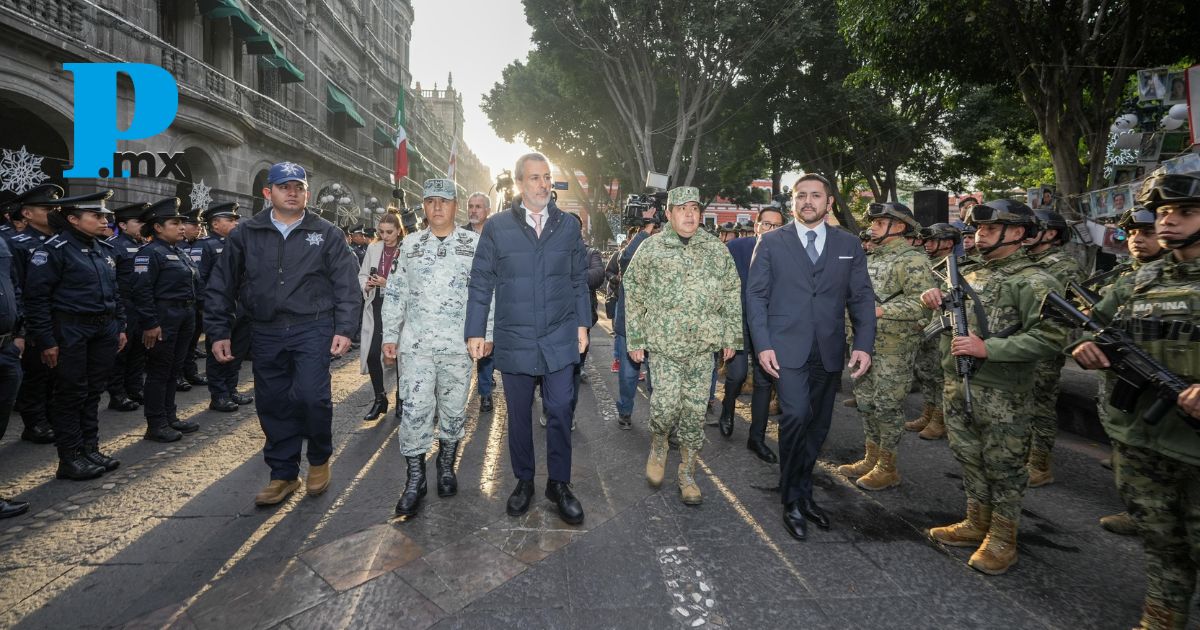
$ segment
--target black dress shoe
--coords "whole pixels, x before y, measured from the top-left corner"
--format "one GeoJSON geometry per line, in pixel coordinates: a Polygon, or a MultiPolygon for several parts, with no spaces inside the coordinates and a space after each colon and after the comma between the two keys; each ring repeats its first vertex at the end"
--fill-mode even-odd
{"type": "Polygon", "coordinates": [[[621,414],[618,418],[618,427],[622,430],[632,430],[632,422],[631,415],[621,414]]]}
{"type": "Polygon", "coordinates": [[[584,513],[581,504],[573,494],[569,483],[549,479],[545,494],[546,498],[555,503],[560,518],[569,525],[580,525],[584,519],[584,513]]]}
{"type": "Polygon", "coordinates": [[[723,436],[728,437],[732,435],[734,427],[734,410],[731,408],[723,408],[722,413],[718,421],[720,432],[723,436]]]}
{"type": "Polygon", "coordinates": [[[253,396],[248,394],[243,394],[239,392],[234,392],[230,398],[235,404],[240,405],[247,405],[253,402],[254,400],[253,396]]]}
{"type": "Polygon", "coordinates": [[[208,383],[207,379],[203,376],[198,374],[194,374],[190,375],[185,375],[184,379],[191,385],[196,386],[206,386],[208,383]]]}
{"type": "Polygon", "coordinates": [[[59,465],[56,472],[56,478],[80,481],[93,479],[101,476],[105,472],[104,468],[88,460],[83,454],[82,450],[77,450],[64,456],[60,454],[59,465]]]}
{"type": "Polygon", "coordinates": [[[481,395],[479,408],[480,412],[490,412],[493,410],[494,406],[492,395],[488,394],[490,395],[482,396],[481,395]]]}
{"type": "Polygon", "coordinates": [[[112,410],[125,412],[130,411],[134,411],[140,408],[140,405],[136,402],[126,397],[120,396],[116,397],[111,396],[108,405],[108,409],[112,410]]]}
{"type": "Polygon", "coordinates": [[[506,509],[507,514],[514,517],[523,515],[529,508],[534,491],[534,482],[531,480],[524,480],[518,479],[517,485],[507,502],[506,509]]]}
{"type": "Polygon", "coordinates": [[[830,525],[829,519],[826,513],[811,499],[802,499],[799,503],[799,510],[804,517],[817,525],[820,529],[829,529],[830,525]]]}
{"type": "Polygon", "coordinates": [[[773,464],[779,462],[776,454],[762,441],[750,439],[747,444],[747,448],[753,452],[760,459],[765,462],[773,464]]]}
{"type": "Polygon", "coordinates": [[[140,404],[144,402],[144,394],[141,392],[133,392],[129,393],[127,397],[131,400],[140,404]]]}
{"type": "Polygon", "coordinates": [[[55,442],[55,436],[53,430],[46,420],[25,428],[21,435],[21,439],[39,444],[50,444],[55,442]]]}
{"type": "Polygon", "coordinates": [[[148,428],[144,436],[145,440],[153,441],[163,443],[168,443],[178,441],[182,438],[182,433],[168,426],[161,426],[163,427],[148,428]]]}
{"type": "Polygon", "coordinates": [[[366,414],[362,419],[365,423],[376,420],[382,415],[386,414],[388,407],[388,397],[384,394],[376,394],[372,405],[366,414]]]}
{"type": "Polygon", "coordinates": [[[220,398],[211,399],[209,407],[210,410],[221,412],[233,412],[239,410],[239,405],[231,399],[222,397],[220,398]]]}
{"type": "Polygon", "coordinates": [[[172,420],[168,422],[169,427],[175,430],[185,434],[196,432],[200,428],[198,424],[190,421],[172,420]]]}
{"type": "Polygon", "coordinates": [[[192,385],[186,380],[182,377],[178,377],[176,383],[176,390],[180,392],[186,392],[192,390],[192,385]]]}
{"type": "Polygon", "coordinates": [[[11,500],[0,498],[0,519],[15,517],[25,513],[29,508],[29,502],[11,500]]]}
{"type": "Polygon", "coordinates": [[[791,536],[798,540],[805,540],[807,536],[807,522],[804,516],[800,511],[800,502],[797,501],[786,505],[783,514],[783,519],[786,529],[791,536]]]}
{"type": "Polygon", "coordinates": [[[120,465],[120,461],[116,459],[99,452],[98,447],[85,447],[84,452],[86,458],[93,463],[104,468],[105,472],[111,472],[117,469],[120,465]]]}

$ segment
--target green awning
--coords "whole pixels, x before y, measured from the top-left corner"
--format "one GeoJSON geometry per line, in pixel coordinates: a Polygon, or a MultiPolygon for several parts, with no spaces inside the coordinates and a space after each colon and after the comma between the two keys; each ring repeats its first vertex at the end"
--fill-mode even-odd
{"type": "Polygon", "coordinates": [[[382,123],[376,122],[374,129],[374,141],[380,146],[394,146],[395,141],[393,136],[382,123]]]}
{"type": "Polygon", "coordinates": [[[245,40],[247,52],[253,55],[273,55],[283,57],[282,52],[269,32],[264,31],[262,34],[246,38],[245,40]]]}
{"type": "Polygon", "coordinates": [[[244,39],[262,35],[264,31],[263,26],[249,16],[245,11],[238,7],[220,7],[205,15],[212,19],[228,17],[231,22],[231,27],[235,35],[244,39]]]}
{"type": "Polygon", "coordinates": [[[365,127],[365,121],[357,111],[353,102],[349,96],[331,83],[327,87],[328,100],[327,101],[327,108],[332,112],[346,115],[351,126],[360,127],[365,127]]]}
{"type": "Polygon", "coordinates": [[[305,75],[300,69],[283,56],[279,55],[264,55],[259,57],[259,63],[264,67],[279,70],[279,80],[283,83],[294,83],[303,82],[305,75]]]}

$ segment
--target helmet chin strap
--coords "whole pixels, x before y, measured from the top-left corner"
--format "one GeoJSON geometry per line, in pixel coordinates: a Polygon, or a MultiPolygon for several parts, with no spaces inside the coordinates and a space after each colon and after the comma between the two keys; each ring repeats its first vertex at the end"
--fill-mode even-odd
{"type": "Polygon", "coordinates": [[[887,227],[884,234],[877,237],[868,230],[868,234],[872,234],[868,240],[872,243],[878,245],[882,244],[883,241],[894,236],[904,236],[904,231],[897,233],[892,233],[891,228],[895,221],[895,220],[889,217],[887,220],[887,227]]]}
{"type": "Polygon", "coordinates": [[[977,239],[976,242],[976,250],[982,255],[987,255],[995,251],[999,248],[1007,245],[1020,244],[1023,239],[1019,239],[1011,241],[1004,241],[1009,224],[1001,224],[1002,228],[999,237],[998,242],[990,246],[984,247],[980,246],[977,239]]]}
{"type": "Polygon", "coordinates": [[[1161,239],[1160,243],[1164,244],[1164,248],[1173,250],[1186,248],[1200,241],[1200,229],[1188,237],[1183,239],[1161,239]]]}

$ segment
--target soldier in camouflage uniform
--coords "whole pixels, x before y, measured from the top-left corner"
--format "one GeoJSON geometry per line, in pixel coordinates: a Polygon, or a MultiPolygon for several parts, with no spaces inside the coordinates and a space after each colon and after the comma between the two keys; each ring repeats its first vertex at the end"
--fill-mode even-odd
{"type": "MultiPolygon", "coordinates": [[[[972,207],[967,222],[977,226],[977,248],[982,259],[961,268],[962,279],[972,287],[979,300],[968,299],[966,311],[970,335],[961,337],[943,336],[944,408],[951,449],[963,468],[963,482],[967,498],[967,518],[961,522],[928,530],[934,540],[952,546],[979,546],[969,560],[969,566],[989,575],[1002,574],[1017,561],[1016,541],[1021,502],[1028,480],[1027,462],[1031,427],[1025,401],[1033,385],[1036,364],[1059,353],[1065,344],[1066,329],[1054,322],[1040,320],[1040,305],[1050,290],[1062,290],[1057,280],[1024,253],[1023,243],[1038,233],[1035,215],[1027,205],[1007,199],[972,207]],[[980,366],[971,378],[973,414],[965,409],[963,384],[955,369],[956,356],[973,356],[980,366]]],[[[943,297],[940,289],[934,288],[921,296],[928,307],[940,310],[943,297]]]]}
{"type": "MultiPolygon", "coordinates": [[[[924,405],[921,416],[905,424],[904,428],[909,431],[919,432],[918,437],[928,440],[938,440],[945,437],[946,432],[942,407],[944,380],[941,365],[940,338],[935,337],[927,339],[923,338],[919,343],[914,364],[914,373],[924,405]]],[[[955,227],[946,223],[936,223],[920,230],[920,234],[925,252],[931,264],[936,265],[954,252],[961,239],[961,232],[955,227]]]]}
{"type": "MultiPolygon", "coordinates": [[[[398,515],[414,517],[426,492],[425,457],[434,439],[436,419],[438,490],[439,497],[453,496],[457,489],[454,467],[465,418],[464,413],[473,364],[463,338],[470,273],[479,237],[472,231],[455,227],[456,201],[455,185],[451,180],[431,179],[424,183],[424,209],[428,227],[403,239],[387,284],[381,312],[383,353],[386,360],[398,360],[402,367],[399,388],[404,407],[399,432],[400,447],[407,464],[407,483],[395,510],[398,515]]],[[[487,340],[491,340],[490,317],[487,340]]]]}
{"type": "MultiPolygon", "coordinates": [[[[1177,408],[1152,425],[1141,416],[1156,397],[1149,388],[1141,393],[1133,413],[1125,413],[1109,405],[1104,420],[1105,430],[1113,441],[1115,478],[1120,493],[1143,541],[1146,561],[1147,587],[1140,627],[1147,629],[1185,629],[1200,566],[1200,383],[1200,334],[1196,325],[1196,314],[1200,309],[1200,172],[1188,174],[1158,174],[1144,181],[1137,202],[1156,213],[1156,238],[1170,253],[1121,278],[1094,309],[1095,315],[1130,333],[1141,348],[1190,385],[1177,398],[1177,408]]],[[[1103,369],[1110,365],[1103,352],[1091,341],[1083,341],[1071,354],[1084,369],[1103,369]]]]}
{"type": "MultiPolygon", "coordinates": [[[[1157,240],[1155,233],[1155,213],[1140,206],[1131,209],[1121,216],[1117,225],[1124,236],[1131,257],[1121,262],[1113,269],[1083,281],[1084,287],[1091,287],[1102,297],[1107,295],[1121,278],[1133,274],[1142,266],[1161,257],[1166,250],[1157,240]]],[[[1131,536],[1137,534],[1136,525],[1127,512],[1124,511],[1099,518],[1100,525],[1105,529],[1116,534],[1131,536]]],[[[1106,382],[1109,376],[1107,372],[1099,384],[1097,398],[1097,411],[1102,424],[1108,421],[1107,411],[1108,389],[1106,382]]],[[[1107,468],[1111,469],[1111,458],[1101,462],[1107,468]]]]}
{"type": "Polygon", "coordinates": [[[715,351],[722,351],[725,361],[743,347],[740,281],[731,255],[719,239],[700,229],[702,217],[698,188],[681,186],[668,192],[668,228],[646,239],[633,258],[625,274],[626,324],[629,353],[634,362],[642,362],[647,352],[653,354],[655,387],[651,399],[651,446],[646,468],[647,480],[656,488],[664,481],[669,435],[674,428],[679,437],[681,461],[676,475],[683,502],[692,506],[701,503],[701,494],[695,480],[696,461],[704,441],[703,427],[715,351]]]}
{"type": "Polygon", "coordinates": [[[896,451],[903,432],[902,404],[911,387],[913,362],[921,331],[929,317],[920,300],[921,293],[935,283],[927,256],[905,240],[921,228],[907,206],[897,203],[871,203],[866,216],[870,221],[870,240],[875,246],[868,260],[868,271],[876,297],[877,336],[871,370],[854,383],[856,406],[862,414],[865,439],[865,454],[862,460],[838,467],[839,474],[857,478],[856,485],[868,490],[881,490],[898,485],[902,481],[896,467],[896,451]]]}
{"type": "MultiPolygon", "coordinates": [[[[1054,482],[1051,466],[1051,454],[1057,430],[1057,416],[1056,407],[1059,391],[1059,383],[1066,356],[1060,353],[1054,357],[1038,364],[1032,392],[1028,399],[1029,411],[1032,421],[1031,447],[1028,461],[1029,475],[1029,487],[1039,487],[1054,482]]],[[[1035,211],[1040,231],[1037,239],[1027,245],[1027,255],[1058,280],[1063,287],[1080,277],[1082,270],[1078,262],[1063,246],[1070,240],[1069,227],[1061,214],[1050,210],[1040,209],[1035,211]]]]}

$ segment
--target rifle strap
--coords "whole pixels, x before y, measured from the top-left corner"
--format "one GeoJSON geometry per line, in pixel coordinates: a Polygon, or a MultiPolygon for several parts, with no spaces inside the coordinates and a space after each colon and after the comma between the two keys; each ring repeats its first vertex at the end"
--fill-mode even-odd
{"type": "Polygon", "coordinates": [[[958,280],[966,296],[971,300],[972,308],[977,320],[979,328],[979,337],[986,340],[991,337],[989,330],[986,312],[979,297],[974,289],[960,272],[958,280]]]}

